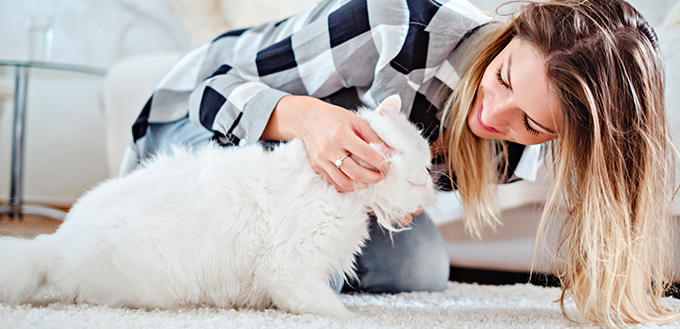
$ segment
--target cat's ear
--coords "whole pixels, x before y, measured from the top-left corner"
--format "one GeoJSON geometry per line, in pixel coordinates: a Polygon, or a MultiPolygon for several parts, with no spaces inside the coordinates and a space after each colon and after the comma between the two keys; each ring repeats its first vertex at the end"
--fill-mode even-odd
{"type": "Polygon", "coordinates": [[[379,106],[378,109],[379,113],[383,115],[390,114],[398,114],[401,108],[402,103],[400,98],[398,94],[396,94],[386,98],[379,106]]]}

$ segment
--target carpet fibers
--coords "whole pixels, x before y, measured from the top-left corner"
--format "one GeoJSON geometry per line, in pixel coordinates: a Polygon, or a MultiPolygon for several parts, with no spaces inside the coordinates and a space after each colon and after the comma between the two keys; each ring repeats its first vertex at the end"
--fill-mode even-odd
{"type": "MultiPolygon", "coordinates": [[[[9,306],[0,303],[0,328],[124,328],[128,329],[141,328],[355,328],[367,329],[378,328],[580,328],[580,326],[564,318],[556,302],[561,292],[558,288],[548,288],[527,284],[497,286],[456,283],[452,282],[444,293],[406,293],[391,295],[347,294],[340,295],[343,301],[358,317],[347,320],[338,320],[312,315],[294,315],[276,310],[257,311],[253,310],[231,310],[208,308],[190,308],[179,310],[148,310],[116,308],[83,304],[76,305],[49,301],[49,293],[32,305],[9,306]]],[[[652,325],[638,326],[634,328],[680,328],[680,322],[661,326],[652,325]]],[[[668,298],[664,301],[675,307],[680,307],[680,300],[668,298]]],[[[573,304],[568,304],[567,311],[571,316],[577,312],[573,304]]]]}

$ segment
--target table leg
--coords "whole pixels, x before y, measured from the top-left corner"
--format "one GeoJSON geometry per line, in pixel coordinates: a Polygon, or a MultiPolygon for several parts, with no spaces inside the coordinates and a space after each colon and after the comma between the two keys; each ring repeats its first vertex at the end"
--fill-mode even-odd
{"type": "Polygon", "coordinates": [[[11,220],[19,220],[22,214],[21,210],[23,190],[23,170],[25,131],[25,115],[27,96],[28,68],[23,66],[16,66],[15,84],[14,113],[12,140],[11,184],[10,182],[9,210],[8,213],[11,220]]]}
{"type": "MultiPolygon", "coordinates": [[[[28,81],[29,75],[30,63],[15,63],[10,65],[16,68],[15,81],[14,106],[14,113],[12,135],[11,174],[9,204],[5,205],[0,205],[0,216],[7,214],[11,220],[21,220],[23,214],[38,215],[63,220],[67,213],[58,209],[52,207],[39,205],[28,205],[23,203],[23,173],[25,149],[25,135],[28,81]]],[[[83,71],[87,73],[104,74],[97,71],[90,72],[83,71]]],[[[43,63],[39,67],[50,68],[43,63]]],[[[55,69],[65,69],[55,65],[55,69]]],[[[76,71],[76,69],[69,69],[76,71]]]]}
{"type": "Polygon", "coordinates": [[[14,103],[14,114],[12,138],[12,151],[11,174],[9,204],[5,206],[0,206],[0,215],[4,214],[8,214],[11,220],[21,220],[22,214],[29,214],[45,216],[64,220],[66,213],[60,210],[45,206],[35,205],[24,205],[22,200],[23,196],[23,178],[25,131],[27,92],[29,67],[23,66],[16,66],[16,75],[14,103]]]}

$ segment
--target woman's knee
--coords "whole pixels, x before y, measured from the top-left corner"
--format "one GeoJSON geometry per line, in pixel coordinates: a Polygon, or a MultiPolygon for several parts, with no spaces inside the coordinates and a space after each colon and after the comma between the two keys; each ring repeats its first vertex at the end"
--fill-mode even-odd
{"type": "Polygon", "coordinates": [[[441,236],[437,230],[436,235],[425,235],[430,238],[420,240],[418,247],[411,248],[411,253],[407,253],[403,260],[402,268],[394,269],[400,273],[395,276],[395,290],[400,291],[428,291],[432,292],[445,290],[447,286],[450,272],[450,264],[447,252],[441,236]]]}
{"type": "Polygon", "coordinates": [[[436,227],[425,214],[415,217],[411,229],[394,234],[392,236],[375,226],[371,227],[371,238],[368,242],[363,255],[359,257],[358,262],[359,275],[360,279],[359,286],[361,290],[372,292],[440,291],[446,289],[449,276],[449,259],[442,236],[436,227]]]}

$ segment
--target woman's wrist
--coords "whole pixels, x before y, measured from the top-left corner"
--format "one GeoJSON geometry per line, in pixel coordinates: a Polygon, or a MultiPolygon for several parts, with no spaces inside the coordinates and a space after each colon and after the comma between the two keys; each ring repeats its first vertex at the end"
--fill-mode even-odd
{"type": "Polygon", "coordinates": [[[275,107],[262,135],[261,139],[265,140],[288,141],[295,138],[300,138],[305,112],[312,106],[314,101],[320,101],[312,97],[295,95],[286,95],[279,100],[275,107]]]}

